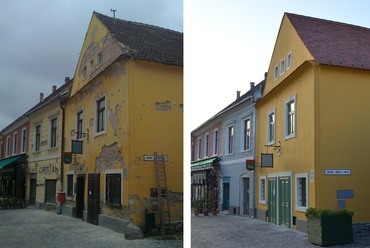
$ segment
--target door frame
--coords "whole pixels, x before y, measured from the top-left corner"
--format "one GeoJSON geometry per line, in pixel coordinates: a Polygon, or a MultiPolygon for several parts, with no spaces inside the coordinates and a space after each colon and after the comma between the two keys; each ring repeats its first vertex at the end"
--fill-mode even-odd
{"type": "Polygon", "coordinates": [[[253,191],[253,176],[251,176],[248,174],[242,174],[240,178],[240,202],[239,200],[240,206],[240,215],[245,215],[249,216],[253,215],[251,212],[251,206],[253,206],[253,200],[254,196],[253,191]],[[244,210],[245,210],[245,182],[247,178],[249,182],[248,189],[249,191],[248,196],[248,213],[246,214],[244,210]]]}

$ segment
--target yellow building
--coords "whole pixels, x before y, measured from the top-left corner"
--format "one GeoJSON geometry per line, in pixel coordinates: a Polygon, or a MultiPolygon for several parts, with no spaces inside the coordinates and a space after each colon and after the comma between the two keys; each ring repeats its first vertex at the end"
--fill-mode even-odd
{"type": "Polygon", "coordinates": [[[366,176],[370,174],[369,159],[370,131],[367,125],[370,111],[369,84],[370,73],[369,50],[370,29],[357,26],[286,13],[284,14],[270,63],[266,84],[262,98],[257,104],[257,134],[256,155],[258,159],[257,176],[257,217],[270,222],[306,231],[306,218],[305,214],[307,207],[330,208],[346,208],[355,212],[354,222],[370,221],[370,202],[367,190],[370,186],[366,176]]]}
{"type": "Polygon", "coordinates": [[[69,97],[71,82],[68,77],[65,82],[58,90],[56,86],[52,86],[52,92],[49,96],[44,98],[44,94],[40,93],[40,102],[32,108],[25,114],[29,119],[30,124],[29,129],[28,169],[26,176],[26,203],[33,205],[37,208],[56,209],[56,197],[61,188],[62,163],[61,159],[62,149],[63,111],[61,107],[61,102],[69,97]]]}
{"type": "Polygon", "coordinates": [[[160,224],[158,190],[158,180],[154,158],[155,153],[165,157],[166,178],[171,222],[179,222],[183,220],[183,55],[183,34],[178,32],[158,27],[111,18],[94,12],[91,19],[76,69],[70,99],[64,106],[66,114],[65,127],[65,152],[74,152],[71,164],[64,163],[64,180],[63,187],[67,197],[62,212],[86,219],[89,223],[111,226],[123,224],[123,228],[117,227],[121,233],[129,222],[144,228],[146,216],[155,216],[157,224],[160,224]]]}

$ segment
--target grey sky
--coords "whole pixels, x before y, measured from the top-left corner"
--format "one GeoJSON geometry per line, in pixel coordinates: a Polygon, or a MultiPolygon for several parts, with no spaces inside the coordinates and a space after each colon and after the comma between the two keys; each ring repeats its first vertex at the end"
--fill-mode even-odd
{"type": "Polygon", "coordinates": [[[6,0],[1,2],[0,15],[0,131],[39,102],[40,91],[44,93],[45,97],[51,93],[53,85],[61,86],[64,82],[65,77],[73,77],[78,58],[91,17],[93,11],[109,16],[113,16],[111,9],[116,9],[116,18],[145,23],[183,32],[183,4],[182,0],[95,0],[86,1],[82,0],[6,0]]]}

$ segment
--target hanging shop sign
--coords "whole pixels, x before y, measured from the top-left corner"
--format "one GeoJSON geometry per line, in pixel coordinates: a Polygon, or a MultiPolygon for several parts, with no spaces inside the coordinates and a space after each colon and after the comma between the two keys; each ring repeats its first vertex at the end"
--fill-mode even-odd
{"type": "Polygon", "coordinates": [[[249,171],[253,171],[255,168],[255,160],[248,160],[247,158],[246,163],[246,169],[249,171]]]}
{"type": "Polygon", "coordinates": [[[63,157],[64,163],[69,164],[72,162],[72,152],[64,152],[63,157]]]}

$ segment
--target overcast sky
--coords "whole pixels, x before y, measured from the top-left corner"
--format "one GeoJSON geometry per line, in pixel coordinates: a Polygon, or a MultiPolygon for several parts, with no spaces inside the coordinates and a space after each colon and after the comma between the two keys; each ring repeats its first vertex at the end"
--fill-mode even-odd
{"type": "Polygon", "coordinates": [[[109,16],[113,16],[111,9],[116,9],[116,18],[145,23],[183,32],[183,2],[178,0],[66,0],[2,0],[0,10],[0,131],[38,103],[40,92],[44,93],[45,97],[51,93],[53,85],[61,86],[64,82],[65,77],[73,77],[79,55],[83,42],[93,11],[109,16]]]}

